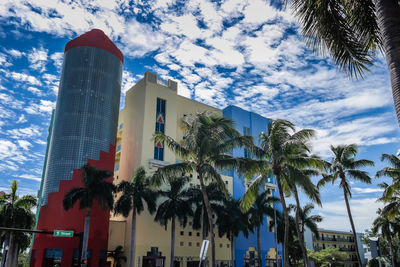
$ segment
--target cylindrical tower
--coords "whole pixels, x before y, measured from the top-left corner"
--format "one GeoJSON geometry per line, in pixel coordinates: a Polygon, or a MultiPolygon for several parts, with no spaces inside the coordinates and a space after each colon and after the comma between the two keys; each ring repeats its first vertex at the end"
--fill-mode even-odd
{"type": "MultiPolygon", "coordinates": [[[[119,109],[122,76],[123,56],[121,52],[109,38],[100,30],[94,29],[68,42],[65,48],[63,65],[57,101],[53,128],[49,146],[48,157],[44,178],[39,219],[37,229],[42,230],[73,230],[76,234],[83,231],[85,211],[79,210],[77,206],[69,212],[63,211],[62,200],[66,192],[73,188],[82,186],[79,168],[88,163],[100,169],[114,171],[115,144],[119,109]]],[[[54,237],[40,234],[35,236],[31,266],[44,266],[61,261],[61,266],[73,266],[77,259],[79,243],[79,238],[54,237]]],[[[93,208],[89,239],[89,266],[99,266],[99,260],[105,259],[107,247],[109,212],[103,212],[96,203],[93,208]]]]}

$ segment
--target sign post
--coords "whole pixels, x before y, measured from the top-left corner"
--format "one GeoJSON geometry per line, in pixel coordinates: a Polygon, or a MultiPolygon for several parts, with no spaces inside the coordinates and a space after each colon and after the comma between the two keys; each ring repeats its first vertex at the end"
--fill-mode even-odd
{"type": "Polygon", "coordinates": [[[209,241],[207,240],[203,240],[203,241],[200,253],[199,267],[201,266],[201,262],[206,259],[207,252],[209,244],[209,241]]]}
{"type": "Polygon", "coordinates": [[[53,235],[55,237],[73,237],[74,235],[74,231],[62,230],[54,230],[53,235]]]}

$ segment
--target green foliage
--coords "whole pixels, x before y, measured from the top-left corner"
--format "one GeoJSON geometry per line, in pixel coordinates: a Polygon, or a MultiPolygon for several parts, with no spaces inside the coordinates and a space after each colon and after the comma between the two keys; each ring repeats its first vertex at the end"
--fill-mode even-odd
{"type": "Polygon", "coordinates": [[[345,261],[348,257],[347,253],[339,251],[339,249],[337,248],[329,247],[320,251],[308,250],[308,253],[310,260],[314,261],[316,267],[326,267],[331,266],[333,267],[338,266],[336,267],[342,266],[341,262],[345,261]]]}
{"type": "Polygon", "coordinates": [[[115,206],[114,213],[117,214],[121,214],[127,218],[133,209],[135,213],[139,214],[143,211],[145,207],[145,203],[147,204],[147,208],[152,215],[156,210],[156,205],[157,193],[150,188],[150,178],[146,177],[146,172],[143,166],[141,166],[136,169],[131,182],[123,181],[119,184],[116,191],[122,193],[118,199],[115,206]]]}
{"type": "Polygon", "coordinates": [[[106,181],[106,179],[112,176],[111,172],[104,170],[98,170],[96,167],[86,164],[81,167],[82,176],[82,180],[84,187],[76,188],[71,189],[64,197],[63,202],[63,206],[66,211],[72,208],[76,202],[79,202],[79,209],[91,208],[95,199],[103,210],[109,209],[113,209],[114,198],[113,193],[116,193],[116,188],[112,182],[106,181]]]}
{"type": "Polygon", "coordinates": [[[190,192],[185,188],[188,181],[188,177],[180,177],[178,178],[170,177],[166,185],[166,189],[157,191],[160,202],[158,206],[154,220],[158,222],[167,228],[168,221],[176,218],[184,228],[186,226],[188,218],[193,215],[191,200],[190,198],[191,196],[190,192]]]}
{"type": "MultiPolygon", "coordinates": [[[[32,210],[37,204],[37,200],[36,197],[29,195],[19,197],[17,193],[18,187],[17,181],[13,180],[10,189],[11,189],[9,194],[7,194],[0,198],[0,226],[4,227],[13,228],[32,229],[34,225],[35,221],[35,216],[32,210]]],[[[30,239],[30,234],[17,232],[19,233],[13,233],[14,244],[18,244],[19,250],[22,251],[29,247],[30,239]]],[[[9,233],[1,232],[1,240],[3,243],[5,239],[9,237],[9,233]]]]}

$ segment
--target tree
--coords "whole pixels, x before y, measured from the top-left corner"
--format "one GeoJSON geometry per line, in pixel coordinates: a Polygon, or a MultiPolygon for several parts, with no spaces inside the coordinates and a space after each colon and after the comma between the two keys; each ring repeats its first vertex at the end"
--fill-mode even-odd
{"type": "Polygon", "coordinates": [[[279,119],[271,121],[268,125],[266,133],[261,133],[259,137],[261,144],[261,148],[253,148],[255,155],[264,160],[264,173],[253,180],[243,198],[242,207],[245,210],[249,209],[254,201],[262,185],[269,180],[269,174],[266,170],[270,170],[275,177],[277,182],[285,223],[284,244],[284,256],[283,258],[285,266],[288,266],[288,257],[289,223],[289,214],[287,208],[285,197],[285,188],[291,183],[287,181],[288,176],[284,174],[290,173],[302,175],[301,170],[308,167],[323,167],[320,160],[308,155],[311,149],[307,142],[314,136],[314,131],[309,129],[304,129],[296,132],[294,124],[288,121],[279,119]]]}
{"type": "Polygon", "coordinates": [[[377,212],[378,216],[374,221],[372,230],[375,235],[379,232],[380,232],[382,237],[384,237],[388,242],[390,250],[390,254],[391,258],[392,266],[396,266],[397,260],[396,255],[397,257],[397,254],[394,248],[393,241],[393,237],[397,234],[399,233],[400,227],[400,223],[399,225],[400,220],[399,218],[391,219],[391,220],[386,216],[385,216],[380,208],[377,212]]]}
{"type": "MultiPolygon", "coordinates": [[[[302,252],[304,266],[309,266],[309,261],[305,245],[304,236],[304,221],[301,220],[303,219],[300,215],[305,216],[304,212],[302,215],[299,214],[304,211],[302,210],[299,198],[298,187],[304,192],[307,197],[315,202],[319,205],[322,206],[320,195],[318,188],[312,183],[310,176],[314,175],[318,175],[321,173],[315,169],[301,169],[300,172],[291,172],[282,174],[286,177],[285,181],[287,181],[290,192],[294,196],[296,203],[296,207],[294,207],[296,224],[295,225],[299,242],[302,252]],[[302,230],[300,225],[303,225],[302,230]]],[[[312,155],[315,159],[321,161],[321,166],[326,165],[326,162],[322,161],[319,157],[312,155]]],[[[307,157],[307,154],[302,155],[307,157]]],[[[311,209],[314,208],[313,204],[311,209]]],[[[306,210],[309,212],[312,210],[306,210]]],[[[311,207],[307,207],[308,209],[311,207]]]]}
{"type": "Polygon", "coordinates": [[[165,143],[167,147],[174,151],[181,162],[158,168],[153,177],[154,184],[159,184],[169,176],[178,176],[184,173],[197,173],[203,198],[207,213],[210,229],[211,257],[212,267],[216,267],[215,254],[214,227],[212,216],[212,210],[206,188],[206,182],[213,182],[217,183],[223,192],[227,194],[226,187],[221,175],[218,171],[229,170],[236,170],[240,173],[250,172],[254,172],[262,167],[261,162],[255,161],[250,159],[233,157],[230,153],[234,148],[246,146],[251,147],[253,144],[251,136],[241,136],[239,131],[235,129],[232,121],[217,114],[204,112],[194,115],[185,117],[182,121],[182,126],[183,134],[185,138],[179,142],[168,136],[163,133],[156,133],[154,136],[155,141],[165,143]]]}
{"type": "Polygon", "coordinates": [[[76,202],[79,202],[79,209],[86,209],[86,214],[84,223],[84,227],[82,251],[82,260],[87,260],[87,253],[90,225],[91,212],[94,200],[98,203],[103,210],[113,209],[114,199],[113,193],[115,193],[116,189],[112,182],[105,180],[112,176],[112,173],[106,170],[98,170],[96,167],[86,164],[82,166],[81,171],[83,187],[74,188],[67,192],[63,200],[63,206],[65,210],[72,209],[76,202]]]}
{"type": "MultiPolygon", "coordinates": [[[[198,230],[198,229],[202,228],[202,234],[203,240],[207,239],[207,236],[209,232],[210,227],[208,221],[208,216],[201,189],[194,187],[189,188],[189,194],[191,195],[190,200],[194,206],[193,223],[192,225],[194,230],[198,230]]],[[[206,189],[211,208],[214,215],[221,212],[223,213],[224,207],[224,202],[225,197],[218,184],[214,183],[211,183],[206,186],[206,189]]]]}
{"type": "Polygon", "coordinates": [[[188,177],[182,177],[176,178],[171,176],[168,180],[168,186],[165,190],[161,190],[157,192],[158,196],[161,198],[161,202],[158,206],[156,214],[154,220],[158,222],[167,229],[168,221],[171,221],[171,244],[170,263],[170,267],[174,267],[174,259],[175,237],[175,222],[177,218],[181,225],[181,226],[185,227],[187,223],[188,217],[193,215],[192,206],[190,200],[190,193],[185,187],[188,181],[188,177]]]}
{"type": "Polygon", "coordinates": [[[243,214],[239,206],[239,201],[234,199],[230,196],[224,199],[224,207],[219,215],[218,215],[216,223],[218,227],[218,232],[220,237],[226,236],[231,242],[230,246],[231,250],[232,267],[235,267],[235,253],[234,238],[238,236],[241,232],[246,238],[251,230],[251,226],[249,223],[249,214],[247,213],[243,214]]]}
{"type": "Polygon", "coordinates": [[[327,52],[332,56],[336,64],[341,69],[346,71],[351,76],[363,76],[364,72],[369,70],[369,66],[373,63],[376,48],[382,49],[386,56],[386,61],[389,69],[395,108],[399,123],[400,122],[400,40],[398,37],[400,33],[400,5],[398,1],[394,0],[368,0],[358,1],[324,0],[320,1],[302,0],[292,0],[291,2],[294,13],[299,19],[303,27],[302,33],[306,38],[308,46],[318,53],[324,54],[327,52]]]}
{"type": "Polygon", "coordinates": [[[129,265],[131,267],[134,265],[134,252],[135,244],[136,222],[136,216],[145,210],[145,203],[146,201],[148,211],[152,214],[156,211],[156,205],[157,193],[150,189],[149,178],[146,177],[146,170],[141,166],[136,169],[131,182],[123,181],[118,185],[117,190],[121,194],[116,203],[114,211],[115,214],[122,214],[126,219],[132,211],[131,238],[129,265]]]}
{"type": "MultiPolygon", "coordinates": [[[[18,185],[16,180],[13,180],[11,186],[10,194],[6,194],[0,198],[0,225],[3,227],[13,228],[32,229],[34,225],[34,215],[31,210],[37,205],[37,200],[34,196],[28,195],[20,197],[17,195],[18,185]]],[[[19,252],[25,249],[28,241],[29,243],[29,235],[24,233],[16,233],[10,232],[4,235],[6,244],[10,249],[7,251],[3,250],[2,264],[9,267],[16,266],[19,252]]]]}
{"type": "Polygon", "coordinates": [[[305,233],[305,227],[309,228],[314,234],[318,239],[319,235],[317,223],[321,223],[323,219],[322,216],[318,215],[310,215],[311,212],[314,208],[314,204],[310,203],[308,203],[302,208],[304,209],[299,208],[299,215],[301,223],[301,233],[305,233]]]}
{"type": "Polygon", "coordinates": [[[384,209],[383,212],[387,215],[393,218],[394,216],[399,215],[400,207],[400,157],[390,154],[382,154],[381,159],[383,161],[387,161],[391,166],[385,167],[377,172],[376,175],[377,178],[384,177],[384,176],[389,177],[393,180],[391,184],[383,183],[379,185],[384,189],[383,195],[379,200],[387,204],[384,209]]]}
{"type": "Polygon", "coordinates": [[[325,249],[318,251],[309,250],[309,256],[312,261],[314,261],[316,267],[326,267],[330,266],[335,267],[343,266],[342,262],[346,260],[348,256],[347,253],[339,251],[339,248],[329,247],[325,248],[325,249]]]}
{"type": "Polygon", "coordinates": [[[343,189],[344,197],[347,210],[354,238],[358,261],[359,266],[362,266],[362,264],[359,250],[358,249],[357,235],[352,216],[351,211],[349,200],[352,196],[351,191],[351,187],[349,178],[352,178],[358,181],[370,184],[372,180],[366,171],[359,170],[359,168],[367,166],[373,166],[375,162],[368,160],[363,159],[359,160],[356,160],[355,157],[358,151],[357,145],[353,144],[348,145],[340,145],[335,147],[331,145],[331,150],[334,155],[330,165],[330,174],[323,177],[318,183],[318,187],[322,187],[328,182],[332,182],[333,185],[337,179],[339,182],[339,187],[343,189]]]}
{"type": "Polygon", "coordinates": [[[273,217],[274,213],[273,203],[279,201],[279,199],[268,195],[269,193],[268,191],[264,191],[257,196],[255,201],[252,207],[248,210],[250,223],[256,229],[257,241],[257,247],[259,266],[262,266],[261,245],[260,227],[264,224],[264,220],[266,215],[273,217]]]}
{"type": "Polygon", "coordinates": [[[119,245],[112,251],[108,251],[107,256],[113,258],[113,262],[114,262],[113,266],[116,267],[120,267],[122,266],[120,262],[123,261],[127,262],[126,261],[127,259],[123,254],[123,246],[119,245]]]}

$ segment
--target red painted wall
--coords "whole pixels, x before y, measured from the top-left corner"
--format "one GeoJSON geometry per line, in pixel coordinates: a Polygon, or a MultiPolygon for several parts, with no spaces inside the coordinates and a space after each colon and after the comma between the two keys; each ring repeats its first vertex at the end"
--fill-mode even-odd
{"type": "MultiPolygon", "coordinates": [[[[81,179],[81,170],[73,170],[73,180],[61,181],[59,187],[59,192],[49,194],[48,199],[48,204],[41,208],[37,229],[50,231],[57,230],[72,230],[76,233],[83,232],[84,226],[84,218],[86,214],[86,210],[79,210],[79,205],[77,202],[72,209],[65,211],[63,208],[62,202],[65,194],[73,188],[83,186],[81,179]]],[[[79,248],[79,238],[54,237],[46,234],[36,234],[34,240],[31,266],[38,267],[43,267],[44,253],[44,249],[55,248],[62,249],[62,258],[61,267],[71,267],[73,258],[73,250],[79,248]]],[[[90,266],[100,266],[99,258],[101,249],[107,251],[108,240],[109,218],[110,214],[109,210],[105,211],[101,209],[96,201],[94,201],[91,216],[90,230],[88,248],[91,252],[90,266]]],[[[110,145],[109,152],[100,151],[100,160],[88,160],[88,164],[102,170],[114,171],[115,151],[115,146],[110,145]]],[[[113,182],[113,177],[109,177],[109,181],[113,182]]]]}

